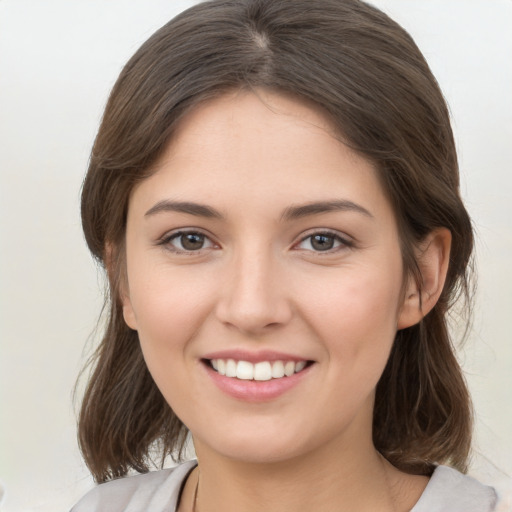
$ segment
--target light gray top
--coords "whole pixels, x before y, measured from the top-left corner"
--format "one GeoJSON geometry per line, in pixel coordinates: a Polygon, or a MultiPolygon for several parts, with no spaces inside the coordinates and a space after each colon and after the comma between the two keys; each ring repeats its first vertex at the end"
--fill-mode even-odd
{"type": "MultiPolygon", "coordinates": [[[[145,474],[118,479],[99,485],[84,496],[70,512],[175,512],[181,490],[187,476],[197,463],[196,461],[189,461],[173,469],[166,469],[145,474]]],[[[423,494],[411,512],[493,512],[497,501],[495,490],[478,482],[474,479],[446,466],[437,466],[423,494]]]]}

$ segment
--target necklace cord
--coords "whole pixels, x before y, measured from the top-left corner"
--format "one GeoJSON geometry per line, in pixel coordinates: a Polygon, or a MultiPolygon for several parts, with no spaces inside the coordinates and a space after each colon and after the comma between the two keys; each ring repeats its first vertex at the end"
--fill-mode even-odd
{"type": "Polygon", "coordinates": [[[199,471],[199,466],[198,469],[198,474],[195,487],[192,505],[192,512],[198,512],[197,507],[198,489],[200,472],[199,471]]]}
{"type": "MultiPolygon", "coordinates": [[[[396,500],[391,487],[386,469],[384,463],[384,459],[380,453],[381,461],[384,472],[384,476],[387,484],[389,494],[388,495],[389,500],[394,512],[396,512],[396,500]]],[[[198,472],[192,503],[192,508],[191,512],[199,512],[197,507],[198,497],[198,491],[200,474],[199,467],[197,467],[198,472]]]]}

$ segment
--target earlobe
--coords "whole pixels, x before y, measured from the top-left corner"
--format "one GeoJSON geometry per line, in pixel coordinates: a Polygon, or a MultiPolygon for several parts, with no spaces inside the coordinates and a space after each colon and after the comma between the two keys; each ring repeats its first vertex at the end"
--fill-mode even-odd
{"type": "Polygon", "coordinates": [[[421,276],[421,286],[419,287],[414,278],[410,275],[403,304],[398,317],[397,329],[402,329],[417,324],[436,304],[442,292],[448,271],[451,242],[451,232],[445,228],[437,228],[426,237],[416,252],[416,256],[421,276]]]}
{"type": "Polygon", "coordinates": [[[123,308],[123,316],[126,324],[133,330],[137,330],[137,324],[135,314],[130,299],[127,295],[123,295],[121,299],[123,308]]]}
{"type": "Polygon", "coordinates": [[[112,297],[118,296],[121,302],[123,311],[123,317],[127,326],[134,330],[137,330],[137,324],[135,315],[129,294],[126,271],[126,263],[121,251],[119,247],[116,248],[113,243],[107,242],[105,246],[104,261],[105,268],[108,276],[112,297]]]}

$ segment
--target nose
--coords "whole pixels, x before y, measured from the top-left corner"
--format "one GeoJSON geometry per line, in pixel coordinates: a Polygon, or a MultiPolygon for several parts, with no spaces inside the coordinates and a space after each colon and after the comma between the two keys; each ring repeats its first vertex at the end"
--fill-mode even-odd
{"type": "Polygon", "coordinates": [[[241,254],[229,263],[225,276],[216,310],[216,316],[220,322],[247,335],[257,336],[285,325],[292,319],[293,310],[282,266],[284,262],[278,262],[271,255],[253,251],[249,253],[241,254]]]}

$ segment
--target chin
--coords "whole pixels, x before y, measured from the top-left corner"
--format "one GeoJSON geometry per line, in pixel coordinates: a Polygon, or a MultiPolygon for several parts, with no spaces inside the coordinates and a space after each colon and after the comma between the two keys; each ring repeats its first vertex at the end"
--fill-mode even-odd
{"type": "Polygon", "coordinates": [[[273,442],[268,444],[262,439],[258,444],[254,443],[228,443],[226,447],[218,447],[218,452],[224,457],[231,460],[248,464],[273,464],[282,463],[294,459],[302,454],[305,450],[301,447],[284,446],[280,443],[273,442]]]}
{"type": "Polygon", "coordinates": [[[239,462],[254,464],[269,464],[285,462],[301,456],[318,448],[318,441],[307,435],[303,431],[294,432],[289,429],[276,429],[260,427],[247,429],[226,429],[222,432],[215,432],[209,431],[207,436],[199,436],[192,434],[199,459],[203,453],[214,452],[222,457],[239,462]]]}

